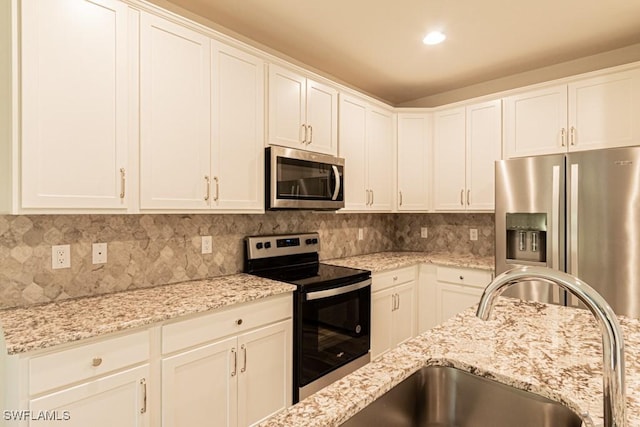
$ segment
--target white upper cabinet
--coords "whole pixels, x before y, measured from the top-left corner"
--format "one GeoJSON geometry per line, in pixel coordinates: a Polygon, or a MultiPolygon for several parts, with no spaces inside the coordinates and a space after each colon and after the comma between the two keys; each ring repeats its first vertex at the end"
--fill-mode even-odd
{"type": "Polygon", "coordinates": [[[501,100],[495,100],[458,108],[436,112],[434,118],[434,202],[436,210],[454,211],[465,210],[494,210],[494,169],[495,161],[500,160],[502,147],[501,132],[501,100]]]}
{"type": "Polygon", "coordinates": [[[21,208],[26,209],[90,209],[123,210],[127,209],[128,149],[128,7],[119,1],[105,0],[67,0],[53,1],[23,0],[21,4],[21,165],[21,208]]]}
{"type": "Polygon", "coordinates": [[[398,211],[426,211],[430,209],[431,192],[430,187],[431,166],[432,162],[432,115],[428,113],[417,114],[409,113],[398,114],[397,129],[398,134],[397,147],[398,158],[397,177],[398,200],[397,207],[398,211]]]}
{"type": "Polygon", "coordinates": [[[269,68],[269,110],[268,143],[272,144],[313,151],[321,153],[336,155],[338,150],[338,93],[335,88],[309,79],[294,72],[270,63],[269,68]]]}
{"type": "Polygon", "coordinates": [[[140,205],[142,209],[204,209],[209,207],[210,191],[212,183],[211,173],[210,130],[211,104],[210,87],[210,39],[202,34],[147,13],[142,13],[140,25],[140,122],[141,162],[140,205]]]}
{"type": "Polygon", "coordinates": [[[640,116],[640,69],[632,69],[579,80],[571,83],[534,90],[505,98],[505,116],[504,131],[506,154],[507,158],[626,146],[637,145],[640,140],[640,123],[636,118],[640,116]]]}
{"type": "Polygon", "coordinates": [[[394,120],[393,113],[381,108],[375,107],[363,100],[343,94],[340,98],[340,156],[345,158],[345,210],[358,211],[365,210],[392,211],[393,197],[392,191],[393,185],[394,139],[394,120]]]}
{"type": "Polygon", "coordinates": [[[213,156],[211,205],[215,209],[225,210],[264,211],[264,113],[264,61],[250,54],[217,42],[212,42],[212,152],[213,156]]]}

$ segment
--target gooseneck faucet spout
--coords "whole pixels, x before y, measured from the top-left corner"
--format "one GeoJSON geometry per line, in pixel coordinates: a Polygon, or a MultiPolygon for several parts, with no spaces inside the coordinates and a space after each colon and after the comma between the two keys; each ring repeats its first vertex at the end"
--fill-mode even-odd
{"type": "Polygon", "coordinates": [[[541,281],[557,285],[576,296],[591,312],[595,316],[602,335],[604,368],[603,373],[603,393],[604,427],[626,427],[625,408],[625,374],[623,333],[617,318],[611,307],[602,296],[582,280],[562,272],[542,267],[519,267],[508,271],[496,277],[486,288],[481,298],[476,315],[483,320],[488,320],[497,299],[504,290],[517,283],[531,281],[541,281]]]}

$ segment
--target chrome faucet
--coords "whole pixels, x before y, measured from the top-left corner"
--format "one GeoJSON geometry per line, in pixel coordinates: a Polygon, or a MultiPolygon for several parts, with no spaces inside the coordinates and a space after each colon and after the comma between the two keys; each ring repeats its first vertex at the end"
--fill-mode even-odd
{"type": "Polygon", "coordinates": [[[487,321],[499,295],[511,286],[519,282],[535,280],[558,285],[565,290],[575,295],[591,312],[595,316],[602,335],[604,368],[603,373],[603,393],[604,427],[626,427],[625,408],[625,374],[623,333],[615,313],[603,297],[582,280],[562,272],[542,267],[519,267],[508,271],[496,277],[486,288],[480,300],[476,316],[487,321]]]}

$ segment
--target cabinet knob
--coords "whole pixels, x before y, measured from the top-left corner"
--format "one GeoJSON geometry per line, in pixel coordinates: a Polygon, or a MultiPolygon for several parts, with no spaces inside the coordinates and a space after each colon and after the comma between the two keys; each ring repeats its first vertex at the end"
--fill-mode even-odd
{"type": "Polygon", "coordinates": [[[464,280],[464,278],[461,274],[459,277],[460,280],[464,280]]]}
{"type": "Polygon", "coordinates": [[[398,276],[393,276],[393,280],[396,281],[398,280],[398,276]]]}
{"type": "Polygon", "coordinates": [[[241,319],[237,319],[235,323],[237,324],[235,325],[242,325],[243,321],[243,319],[239,318],[241,319]]]}
{"type": "Polygon", "coordinates": [[[100,357],[94,357],[92,361],[92,365],[93,367],[97,367],[100,366],[102,362],[102,358],[100,357]]]}

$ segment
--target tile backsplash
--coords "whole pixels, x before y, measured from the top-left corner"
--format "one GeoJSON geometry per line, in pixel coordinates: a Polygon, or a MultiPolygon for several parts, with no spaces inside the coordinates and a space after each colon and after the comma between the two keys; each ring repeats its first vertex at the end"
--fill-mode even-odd
{"type": "Polygon", "coordinates": [[[69,298],[100,294],[242,272],[243,257],[242,238],[248,235],[319,231],[321,240],[321,260],[390,250],[443,251],[493,256],[493,214],[344,214],[295,211],[283,211],[254,215],[64,215],[0,216],[0,308],[23,306],[69,298]],[[71,268],[55,270],[51,268],[51,245],[71,244],[71,268]],[[92,264],[92,243],[108,243],[107,264],[92,264]],[[201,237],[205,235],[213,235],[213,254],[201,254],[201,237]],[[478,228],[479,240],[472,243],[469,239],[469,228],[478,228]],[[428,227],[429,236],[425,239],[420,238],[420,227],[428,227]],[[357,240],[359,227],[364,230],[364,240],[357,240]]]}

